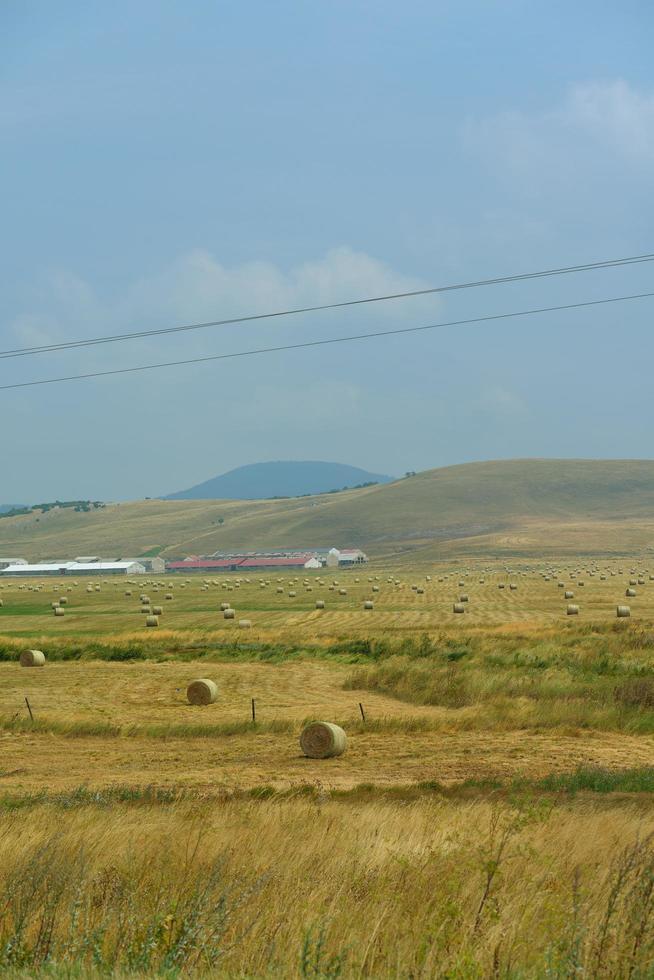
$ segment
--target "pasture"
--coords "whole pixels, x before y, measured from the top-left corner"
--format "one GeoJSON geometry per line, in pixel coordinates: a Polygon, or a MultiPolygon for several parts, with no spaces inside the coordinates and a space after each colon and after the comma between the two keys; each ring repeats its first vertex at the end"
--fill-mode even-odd
{"type": "Polygon", "coordinates": [[[654,900],[646,889],[654,866],[652,808],[654,789],[654,584],[646,561],[580,560],[397,566],[295,575],[112,579],[0,580],[0,883],[6,898],[0,925],[0,963],[4,975],[166,975],[343,977],[644,976],[654,945],[654,900]],[[348,732],[348,750],[336,759],[312,760],[301,754],[298,738],[305,722],[315,719],[334,721],[348,732]],[[219,690],[215,704],[189,705],[185,686],[196,677],[212,678],[219,690]],[[45,651],[44,667],[21,668],[17,656],[27,648],[45,651]],[[162,609],[157,628],[146,628],[140,595],[162,609]],[[618,620],[615,607],[627,603],[632,615],[618,620]],[[52,604],[63,599],[64,616],[54,616],[52,604]],[[234,619],[223,618],[223,603],[235,609],[234,619]],[[452,611],[463,595],[464,614],[452,611]]]}

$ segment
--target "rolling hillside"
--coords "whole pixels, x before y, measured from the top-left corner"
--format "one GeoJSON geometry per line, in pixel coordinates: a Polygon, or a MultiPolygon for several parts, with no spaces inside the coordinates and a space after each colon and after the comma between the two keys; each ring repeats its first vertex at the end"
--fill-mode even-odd
{"type": "Polygon", "coordinates": [[[431,470],[392,483],[337,494],[278,501],[149,501],[115,504],[91,513],[57,510],[44,514],[0,519],[0,552],[40,560],[93,553],[111,557],[158,553],[168,557],[210,553],[220,549],[249,549],[275,547],[362,546],[374,557],[408,556],[428,559],[461,555],[507,554],[624,553],[654,551],[654,461],[519,460],[476,463],[431,470]]]}
{"type": "Polygon", "coordinates": [[[317,461],[278,461],[252,464],[240,467],[185,490],[166,495],[165,500],[206,500],[227,499],[248,500],[298,496],[323,493],[373,482],[386,484],[394,478],[384,475],[376,474],[351,465],[317,461]]]}

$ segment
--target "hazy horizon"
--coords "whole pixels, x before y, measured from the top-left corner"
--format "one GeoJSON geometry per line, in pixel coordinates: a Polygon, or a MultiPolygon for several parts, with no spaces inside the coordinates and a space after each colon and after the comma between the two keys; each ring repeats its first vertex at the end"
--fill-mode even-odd
{"type": "MultiPolygon", "coordinates": [[[[654,13],[637,2],[609,10],[590,3],[531,5],[521,2],[368,3],[216,5],[205,0],[94,5],[23,0],[4,4],[0,13],[0,132],[5,182],[0,351],[325,303],[651,252],[654,79],[649,40],[654,13]]],[[[0,391],[2,435],[0,502],[81,498],[123,500],[163,495],[250,463],[278,460],[332,460],[389,475],[480,460],[527,458],[649,458],[654,411],[650,404],[651,298],[625,303],[381,339],[55,385],[0,391]]],[[[0,385],[598,299],[650,291],[651,264],[171,335],[1,361],[0,385]]]]}

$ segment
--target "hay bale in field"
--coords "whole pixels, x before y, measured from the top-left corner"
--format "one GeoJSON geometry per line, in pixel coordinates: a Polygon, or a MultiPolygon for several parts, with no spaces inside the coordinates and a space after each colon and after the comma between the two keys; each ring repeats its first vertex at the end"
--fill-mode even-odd
{"type": "Polygon", "coordinates": [[[65,612],[64,608],[57,605],[53,610],[55,617],[60,617],[64,616],[65,612]]]}
{"type": "Polygon", "coordinates": [[[284,590],[283,587],[279,586],[276,589],[276,593],[279,594],[283,594],[284,590]]]}
{"type": "Polygon", "coordinates": [[[465,611],[465,604],[461,602],[455,602],[453,605],[453,612],[456,614],[463,614],[465,611]]]}
{"type": "Polygon", "coordinates": [[[342,596],[346,596],[347,594],[347,590],[343,588],[341,588],[338,590],[338,594],[342,596]]]}
{"type": "Polygon", "coordinates": [[[243,620],[239,620],[238,624],[239,628],[244,629],[248,629],[252,627],[252,621],[248,619],[241,619],[243,620]]]}
{"type": "Polygon", "coordinates": [[[460,603],[467,603],[469,600],[469,595],[464,593],[460,595],[459,600],[460,603]]]}
{"type": "Polygon", "coordinates": [[[163,615],[163,607],[159,606],[153,606],[152,609],[152,614],[155,616],[159,616],[163,615]]]}
{"type": "Polygon", "coordinates": [[[232,608],[228,608],[223,611],[223,616],[225,620],[230,620],[235,618],[235,610],[232,608]]]}
{"type": "Polygon", "coordinates": [[[315,608],[318,609],[324,609],[325,607],[325,602],[322,600],[317,600],[315,604],[315,608]]]}
{"type": "Polygon", "coordinates": [[[143,606],[139,609],[141,614],[150,615],[152,614],[152,610],[151,607],[147,606],[143,606]]]}
{"type": "Polygon", "coordinates": [[[146,627],[158,627],[159,623],[158,616],[154,615],[149,615],[146,619],[146,624],[145,622],[146,627]]]}
{"type": "Polygon", "coordinates": [[[380,591],[380,587],[377,585],[373,585],[372,587],[372,591],[373,593],[377,593],[380,591]]]}
{"type": "Polygon", "coordinates": [[[366,610],[373,610],[374,608],[374,604],[372,600],[365,600],[363,604],[363,609],[366,610]]]}
{"type": "Polygon", "coordinates": [[[295,598],[297,594],[296,591],[292,590],[291,589],[288,593],[288,597],[293,598],[295,598]]]}
{"type": "Polygon", "coordinates": [[[166,594],[165,595],[165,600],[173,600],[173,598],[174,598],[172,593],[168,593],[166,594]]]}
{"type": "Polygon", "coordinates": [[[45,656],[43,652],[39,650],[23,650],[20,655],[20,665],[23,667],[39,667],[45,665],[45,656]]]}
{"type": "Polygon", "coordinates": [[[503,583],[499,583],[498,585],[498,589],[502,590],[505,589],[505,584],[503,583]]]}
{"type": "Polygon", "coordinates": [[[217,700],[218,692],[217,686],[211,679],[202,678],[192,681],[187,687],[187,698],[190,704],[197,705],[205,705],[213,703],[217,700]]]}
{"type": "Polygon", "coordinates": [[[424,593],[424,588],[420,587],[417,587],[416,592],[416,594],[421,595],[425,594],[424,593]]]}
{"type": "Polygon", "coordinates": [[[564,593],[564,598],[566,599],[570,599],[574,598],[574,592],[567,589],[564,593]]]}
{"type": "Polygon", "coordinates": [[[322,759],[340,756],[345,750],[347,746],[347,738],[343,729],[333,723],[323,722],[314,722],[305,727],[300,736],[300,746],[305,756],[316,759],[322,759]]]}
{"type": "Polygon", "coordinates": [[[220,605],[220,610],[224,612],[226,610],[230,608],[230,603],[228,602],[222,602],[220,605]]]}
{"type": "Polygon", "coordinates": [[[62,596],[59,600],[59,605],[63,606],[67,605],[68,599],[66,596],[62,596]]]}
{"type": "Polygon", "coordinates": [[[616,609],[616,614],[618,618],[623,618],[630,617],[631,614],[630,607],[626,605],[618,605],[616,609]]]}
{"type": "Polygon", "coordinates": [[[567,607],[566,614],[570,616],[571,615],[579,615],[579,605],[569,604],[567,607]]]}
{"type": "Polygon", "coordinates": [[[637,579],[635,578],[630,578],[629,581],[629,585],[631,586],[635,586],[637,583],[637,579]]]}
{"type": "Polygon", "coordinates": [[[124,593],[125,597],[131,597],[132,595],[132,591],[130,590],[126,590],[124,593]]]}
{"type": "Polygon", "coordinates": [[[94,591],[92,586],[87,586],[86,591],[88,593],[93,593],[93,591],[94,591]]]}
{"type": "Polygon", "coordinates": [[[511,582],[509,587],[511,591],[513,591],[517,590],[517,584],[511,582]]]}
{"type": "Polygon", "coordinates": [[[625,591],[625,596],[628,597],[633,598],[631,597],[636,597],[636,590],[632,588],[627,588],[625,591]]]}

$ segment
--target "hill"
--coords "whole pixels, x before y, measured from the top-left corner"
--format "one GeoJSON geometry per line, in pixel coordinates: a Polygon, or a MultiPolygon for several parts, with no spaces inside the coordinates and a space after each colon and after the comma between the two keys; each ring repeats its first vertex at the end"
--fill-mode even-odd
{"type": "Polygon", "coordinates": [[[252,464],[239,467],[187,489],[170,494],[163,498],[167,500],[219,500],[232,499],[247,500],[292,497],[318,494],[356,487],[369,483],[388,483],[393,477],[372,473],[351,465],[316,461],[278,461],[252,464]]]}
{"type": "Polygon", "coordinates": [[[0,553],[43,559],[97,553],[107,557],[151,553],[168,557],[211,553],[218,550],[359,545],[375,557],[426,559],[467,555],[531,555],[597,553],[621,554],[654,552],[654,461],[520,460],[473,463],[431,470],[384,485],[290,500],[222,501],[156,500],[114,504],[84,514],[67,509],[0,519],[0,553]]]}

